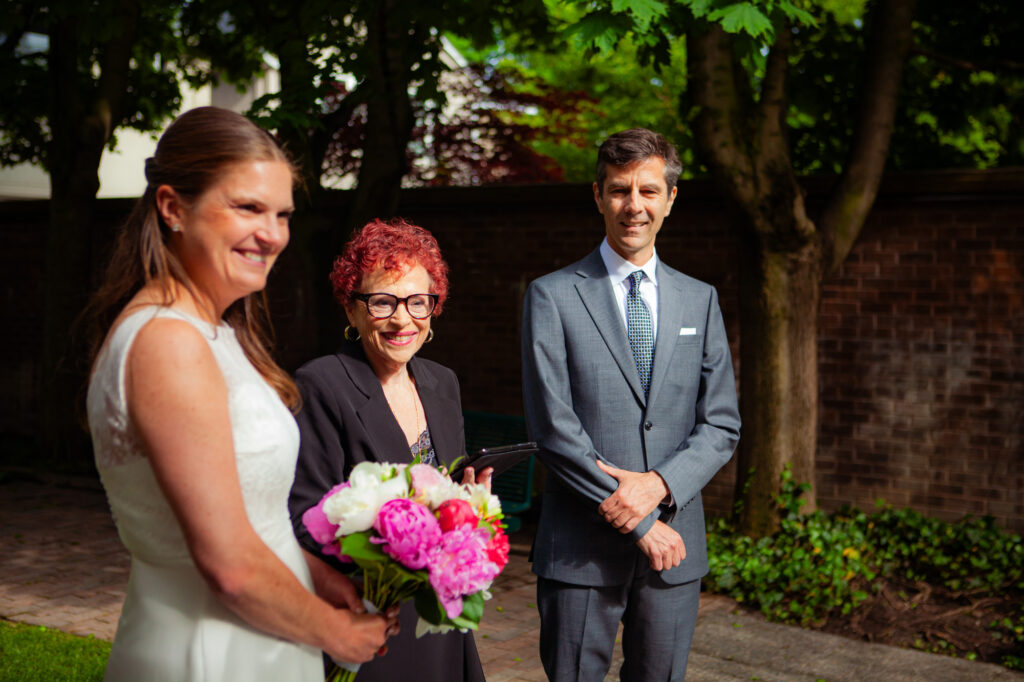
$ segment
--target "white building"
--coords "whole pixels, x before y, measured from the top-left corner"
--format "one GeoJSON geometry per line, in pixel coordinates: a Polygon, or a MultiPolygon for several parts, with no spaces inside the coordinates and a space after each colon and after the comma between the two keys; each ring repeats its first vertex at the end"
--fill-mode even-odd
{"type": "MultiPolygon", "coordinates": [[[[146,183],[143,171],[145,159],[153,155],[160,132],[142,133],[132,129],[120,128],[117,132],[117,147],[115,151],[104,149],[99,169],[100,187],[97,196],[101,198],[137,198],[144,192],[146,183]]],[[[222,84],[215,87],[205,86],[197,90],[182,87],[182,112],[199,106],[214,105],[245,113],[256,98],[280,89],[278,72],[269,67],[263,75],[255,79],[245,93],[239,93],[234,85],[222,84]]],[[[13,167],[0,167],[0,200],[29,199],[47,199],[50,195],[49,175],[40,167],[29,164],[21,164],[13,167]]]]}
{"type": "MultiPolygon", "coordinates": [[[[144,133],[121,127],[116,133],[117,145],[114,151],[104,149],[99,169],[100,188],[97,194],[98,198],[137,198],[144,192],[146,184],[143,171],[145,159],[153,155],[160,132],[144,133]]],[[[182,111],[200,106],[213,105],[245,113],[258,97],[281,90],[277,59],[270,55],[265,55],[266,68],[263,74],[254,79],[246,90],[240,93],[235,85],[221,84],[215,87],[205,86],[198,90],[182,87],[182,111]]],[[[0,167],[0,201],[20,199],[48,199],[50,195],[49,175],[39,167],[28,163],[11,167],[0,167]]],[[[442,37],[441,61],[450,70],[456,70],[467,65],[465,59],[447,39],[442,37]]],[[[349,189],[355,184],[355,175],[324,179],[325,185],[337,189],[349,189]]],[[[463,104],[457,96],[449,99],[446,111],[463,104]]],[[[354,80],[346,84],[352,89],[356,86],[354,80]]]]}

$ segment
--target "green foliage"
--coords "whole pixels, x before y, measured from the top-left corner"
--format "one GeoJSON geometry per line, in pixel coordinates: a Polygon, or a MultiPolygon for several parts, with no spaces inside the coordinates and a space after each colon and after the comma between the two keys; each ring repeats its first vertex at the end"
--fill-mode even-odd
{"type": "MultiPolygon", "coordinates": [[[[157,130],[181,107],[181,87],[184,80],[197,87],[214,78],[208,64],[196,61],[190,38],[182,30],[182,4],[163,0],[140,3],[135,36],[131,48],[131,65],[126,90],[113,94],[117,101],[110,101],[100,86],[108,64],[105,60],[112,40],[123,27],[118,18],[119,4],[113,0],[93,0],[83,2],[21,0],[5,4],[0,15],[0,86],[5,94],[0,101],[0,166],[34,162],[50,168],[49,154],[55,117],[80,117],[100,110],[112,115],[111,129],[126,127],[145,132],[157,130]],[[60,87],[65,93],[64,101],[73,103],[73,110],[54,110],[52,87],[60,87]],[[56,72],[64,79],[58,85],[52,84],[56,72]]],[[[116,147],[116,134],[112,134],[108,146],[116,147]]]]}
{"type": "Polygon", "coordinates": [[[562,102],[585,95],[574,112],[536,100],[531,110],[517,114],[538,131],[529,144],[538,154],[555,159],[569,182],[588,182],[593,180],[597,146],[612,133],[632,127],[644,127],[661,132],[678,147],[683,165],[683,178],[697,175],[690,130],[680,112],[679,95],[685,91],[686,75],[684,42],[681,38],[670,41],[659,65],[646,64],[640,54],[647,48],[630,36],[621,39],[614,50],[590,54],[578,49],[571,28],[582,14],[571,7],[560,5],[550,8],[554,36],[541,50],[522,44],[518,34],[501,35],[496,43],[484,49],[472,49],[465,41],[453,36],[451,40],[464,56],[499,72],[515,92],[533,94],[539,82],[552,91],[565,93],[556,99],[562,102]]]}
{"type": "Polygon", "coordinates": [[[342,542],[342,552],[351,558],[362,568],[372,567],[376,564],[386,562],[389,558],[383,551],[380,545],[370,542],[369,533],[353,533],[345,537],[342,542]]]}
{"type": "Polygon", "coordinates": [[[819,512],[801,516],[802,494],[809,486],[794,483],[789,469],[783,472],[781,491],[776,500],[782,514],[781,529],[774,535],[756,540],[736,532],[725,520],[709,521],[708,550],[710,572],[706,581],[710,590],[727,594],[744,603],[759,607],[769,619],[805,624],[819,620],[834,610],[847,614],[868,597],[863,587],[874,579],[877,573],[864,557],[871,555],[866,523],[857,517],[829,516],[819,512]]]}
{"type": "Polygon", "coordinates": [[[884,575],[900,575],[910,580],[920,580],[942,585],[956,592],[998,592],[1004,589],[1024,590],[1024,543],[1020,536],[1005,534],[995,524],[991,517],[970,518],[951,524],[927,517],[910,510],[898,510],[885,507],[870,516],[871,531],[875,544],[873,560],[884,575]]]}
{"type": "Polygon", "coordinates": [[[676,29],[697,20],[720,24],[727,33],[741,34],[761,45],[769,45],[773,40],[776,30],[786,23],[813,25],[816,21],[814,15],[803,7],[809,3],[784,0],[679,0],[664,2],[657,0],[576,0],[565,4],[578,10],[583,14],[576,23],[566,28],[579,47],[604,51],[614,49],[620,40],[630,34],[653,46],[662,39],[659,35],[670,27],[676,29]]]}
{"type": "MultiPolygon", "coordinates": [[[[865,0],[816,0],[804,2],[682,0],[660,3],[618,1],[548,3],[554,25],[567,39],[551,44],[549,59],[557,68],[540,71],[550,84],[574,89],[578,83],[624,83],[625,89],[606,88],[596,96],[595,119],[602,120],[604,110],[627,104],[624,126],[614,114],[592,129],[629,128],[629,108],[637,114],[633,123],[661,131],[677,144],[684,156],[693,157],[687,129],[686,68],[682,36],[695,20],[716,22],[733,35],[755,93],[759,89],[766,57],[777,32],[785,22],[793,26],[786,121],[794,170],[799,174],[840,173],[845,165],[857,115],[868,22],[865,0]],[[677,111],[656,120],[649,114],[663,109],[666,102],[677,111]]],[[[914,46],[907,64],[888,160],[889,170],[956,167],[983,168],[1024,164],[1024,79],[1018,47],[1024,40],[1024,16],[1010,0],[984,0],[973,5],[971,13],[942,0],[919,0],[915,15],[914,46]]],[[[537,147],[562,162],[569,178],[580,179],[577,159],[593,155],[590,146],[574,149],[537,147]]],[[[532,67],[546,60],[534,53],[519,51],[512,59],[532,67]]]]}
{"type": "MultiPolygon", "coordinates": [[[[776,501],[782,518],[780,530],[773,535],[756,540],[739,533],[724,519],[708,521],[708,549],[709,573],[704,582],[709,591],[726,594],[741,602],[758,608],[771,620],[808,625],[832,615],[848,615],[866,600],[882,579],[897,577],[939,585],[959,594],[1003,594],[1008,589],[1024,595],[1024,542],[1020,536],[1003,532],[990,517],[947,523],[910,511],[881,506],[872,515],[849,508],[830,514],[819,511],[809,514],[800,514],[806,484],[796,484],[788,467],[784,472],[776,501]]],[[[1024,647],[1024,604],[1016,616],[991,624],[993,638],[1008,638],[1024,647]]],[[[1008,657],[1003,665],[1020,666],[1024,661],[1008,657]]]]}
{"type": "MultiPolygon", "coordinates": [[[[901,170],[957,167],[982,168],[1024,164],[1024,74],[1009,48],[1024,41],[1024,20],[1004,2],[981,2],[966,14],[938,0],[920,0],[915,16],[914,35],[915,44],[904,70],[904,81],[887,163],[890,170],[901,170]]],[[[787,115],[794,168],[801,173],[838,173],[843,169],[856,115],[865,49],[865,23],[836,14],[823,17],[818,28],[798,28],[794,31],[788,92],[790,106],[787,115]]]]}
{"type": "Polygon", "coordinates": [[[102,680],[111,644],[93,637],[79,637],[43,627],[0,621],[0,682],[89,682],[102,680]]]}

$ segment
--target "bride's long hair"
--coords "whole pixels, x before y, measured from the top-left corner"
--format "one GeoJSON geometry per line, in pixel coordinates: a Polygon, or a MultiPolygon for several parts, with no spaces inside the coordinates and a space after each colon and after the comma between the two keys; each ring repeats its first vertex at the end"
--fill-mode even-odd
{"type": "MultiPolygon", "coordinates": [[[[193,203],[212,186],[227,165],[249,161],[284,161],[292,170],[293,182],[298,178],[295,166],[271,135],[238,113],[215,107],[200,107],[182,114],[168,127],[159,140],[155,153],[145,164],[147,187],[118,235],[112,256],[101,284],[83,313],[89,341],[89,361],[92,366],[110,328],[132,297],[143,287],[151,283],[158,284],[165,306],[173,303],[176,284],[193,294],[197,293],[177,255],[169,246],[170,230],[156,208],[156,190],[167,184],[186,202],[193,203]]],[[[265,293],[261,291],[245,296],[228,307],[222,318],[235,330],[237,339],[249,360],[292,410],[297,410],[300,402],[298,389],[288,374],[276,364],[271,355],[271,329],[265,293]]]]}

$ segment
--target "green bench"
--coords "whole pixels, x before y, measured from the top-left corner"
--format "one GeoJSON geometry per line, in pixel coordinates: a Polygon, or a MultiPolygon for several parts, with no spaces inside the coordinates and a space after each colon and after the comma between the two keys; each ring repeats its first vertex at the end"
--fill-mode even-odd
{"type": "MultiPolygon", "coordinates": [[[[463,411],[467,453],[473,453],[482,448],[524,442],[528,440],[524,417],[472,411],[463,411]]],[[[531,506],[532,499],[535,456],[532,456],[510,468],[492,481],[492,490],[501,500],[505,523],[509,532],[514,532],[521,527],[521,519],[515,515],[525,513],[531,506]]]]}

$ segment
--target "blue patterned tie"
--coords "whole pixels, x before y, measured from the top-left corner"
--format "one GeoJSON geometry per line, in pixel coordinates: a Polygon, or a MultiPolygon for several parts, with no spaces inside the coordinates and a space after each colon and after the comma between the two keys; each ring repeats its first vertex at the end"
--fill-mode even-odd
{"type": "Polygon", "coordinates": [[[627,335],[633,354],[642,387],[646,399],[649,391],[653,350],[653,339],[652,324],[650,312],[640,295],[640,283],[644,276],[642,269],[634,272],[629,276],[630,286],[626,301],[627,313],[627,335]]]}

